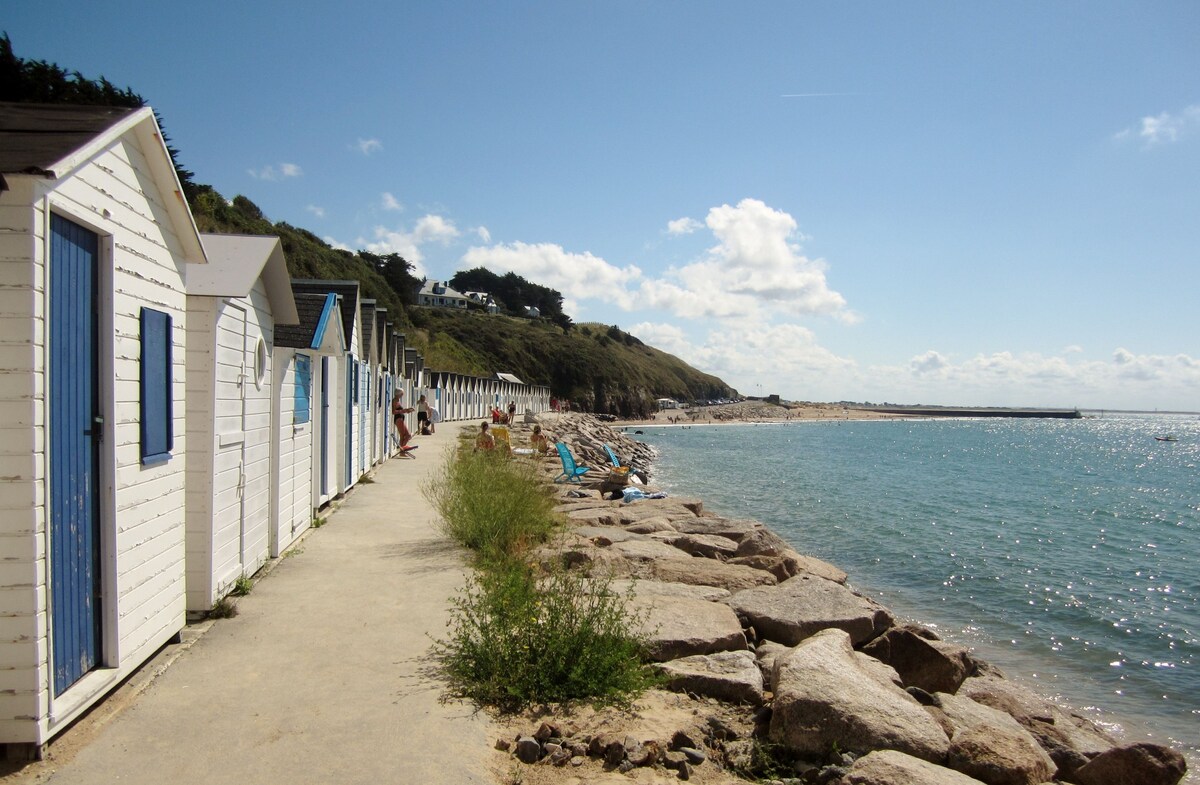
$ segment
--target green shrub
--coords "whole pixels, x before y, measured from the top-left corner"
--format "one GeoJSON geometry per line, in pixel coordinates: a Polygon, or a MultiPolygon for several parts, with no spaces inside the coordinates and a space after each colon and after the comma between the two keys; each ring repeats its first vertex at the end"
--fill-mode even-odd
{"type": "Polygon", "coordinates": [[[453,696],[513,712],[532,703],[586,700],[603,703],[628,701],[654,682],[654,675],[640,663],[645,643],[632,631],[643,620],[628,611],[628,595],[615,594],[607,579],[588,578],[580,573],[561,570],[540,577],[530,566],[512,560],[471,577],[459,597],[452,602],[449,638],[434,644],[453,696]]]}
{"type": "Polygon", "coordinates": [[[544,485],[538,481],[532,461],[506,460],[498,454],[462,450],[448,461],[422,488],[422,492],[440,514],[442,528],[448,536],[477,553],[482,563],[515,557],[531,546],[544,541],[559,526],[553,511],[553,502],[544,485]]]}

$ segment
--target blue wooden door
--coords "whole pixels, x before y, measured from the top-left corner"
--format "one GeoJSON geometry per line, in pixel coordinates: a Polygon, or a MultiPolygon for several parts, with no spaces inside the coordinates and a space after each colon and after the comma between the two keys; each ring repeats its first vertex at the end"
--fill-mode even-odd
{"type": "Polygon", "coordinates": [[[56,695],[64,691],[100,663],[100,608],[99,443],[102,433],[98,389],[98,327],[97,323],[98,235],[54,214],[51,219],[49,355],[48,382],[50,401],[48,417],[50,460],[48,469],[49,487],[51,642],[54,668],[53,687],[56,695]]]}

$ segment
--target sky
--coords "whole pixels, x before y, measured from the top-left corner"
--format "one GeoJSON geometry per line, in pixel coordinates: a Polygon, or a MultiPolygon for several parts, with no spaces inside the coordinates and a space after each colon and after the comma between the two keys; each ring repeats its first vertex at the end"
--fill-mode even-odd
{"type": "Polygon", "coordinates": [[[274,220],[304,227],[338,247],[400,253],[430,279],[481,265],[558,289],[573,320],[615,325],[752,395],[775,394],[794,400],[1198,411],[1200,403],[1200,4],[1193,2],[626,2],[313,2],[166,3],[11,0],[0,18],[18,56],[51,62],[134,89],[158,111],[184,165],[228,198],[244,194],[274,220]]]}

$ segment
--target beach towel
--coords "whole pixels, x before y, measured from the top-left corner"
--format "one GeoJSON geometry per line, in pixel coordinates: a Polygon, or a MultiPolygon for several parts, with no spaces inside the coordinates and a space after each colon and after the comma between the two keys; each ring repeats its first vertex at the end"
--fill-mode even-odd
{"type": "Polygon", "coordinates": [[[638,499],[658,499],[667,498],[667,492],[659,491],[649,494],[637,487],[627,487],[621,492],[624,499],[624,503],[630,503],[638,499]]]}

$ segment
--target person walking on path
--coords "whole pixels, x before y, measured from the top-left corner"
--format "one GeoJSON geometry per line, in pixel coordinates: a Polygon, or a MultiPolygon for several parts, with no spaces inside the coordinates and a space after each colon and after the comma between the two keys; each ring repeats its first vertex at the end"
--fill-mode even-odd
{"type": "Polygon", "coordinates": [[[510,401],[507,410],[507,423],[510,427],[515,424],[516,412],[517,407],[516,406],[515,401],[510,401]]]}

